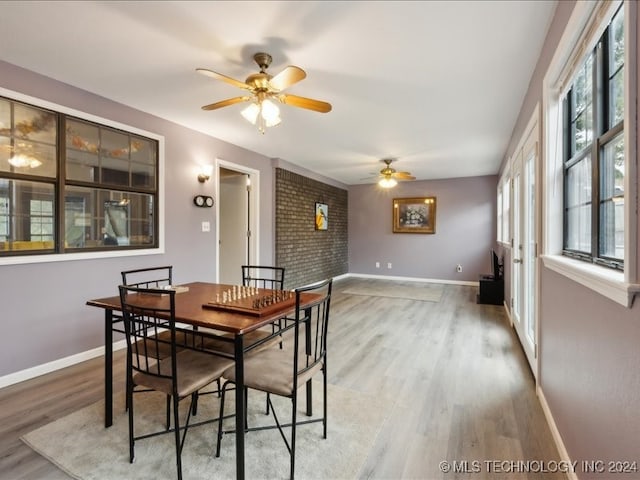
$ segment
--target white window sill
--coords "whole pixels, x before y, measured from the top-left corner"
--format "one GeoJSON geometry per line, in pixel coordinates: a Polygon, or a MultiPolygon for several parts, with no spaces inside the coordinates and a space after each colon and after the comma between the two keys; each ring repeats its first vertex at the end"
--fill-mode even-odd
{"type": "Polygon", "coordinates": [[[66,253],[60,254],[54,253],[38,255],[21,255],[2,257],[0,259],[0,266],[7,265],[59,262],[79,260],[84,260],[133,256],[160,254],[164,254],[164,247],[159,248],[145,249],[106,250],[101,251],[66,253]]]}
{"type": "Polygon", "coordinates": [[[570,279],[586,287],[591,289],[617,303],[627,308],[631,308],[636,293],[640,292],[640,284],[626,283],[623,272],[618,271],[573,259],[560,255],[543,255],[542,259],[545,267],[570,279]]]}

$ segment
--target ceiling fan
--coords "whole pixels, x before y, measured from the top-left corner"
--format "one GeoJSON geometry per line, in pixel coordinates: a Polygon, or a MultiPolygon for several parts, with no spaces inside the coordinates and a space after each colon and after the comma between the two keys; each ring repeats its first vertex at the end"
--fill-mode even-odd
{"type": "Polygon", "coordinates": [[[235,79],[214,71],[198,67],[195,71],[210,77],[227,83],[247,91],[246,95],[238,96],[203,106],[202,110],[213,110],[243,102],[251,102],[249,106],[242,111],[242,115],[253,124],[258,124],[259,132],[264,133],[266,127],[278,125],[280,121],[279,109],[273,100],[291,106],[323,113],[331,111],[332,107],[329,103],[313,99],[285,93],[283,91],[305,78],[306,74],[304,70],[296,66],[288,66],[274,77],[266,72],[272,61],[271,55],[263,52],[259,52],[254,55],[254,60],[260,68],[260,72],[249,75],[244,82],[235,79]]]}
{"type": "Polygon", "coordinates": [[[378,176],[379,178],[378,184],[383,188],[391,188],[397,185],[397,180],[404,181],[414,180],[417,178],[409,173],[410,172],[402,171],[400,172],[391,167],[391,163],[395,161],[394,159],[383,159],[382,162],[384,162],[386,166],[382,169],[380,171],[378,176]]]}

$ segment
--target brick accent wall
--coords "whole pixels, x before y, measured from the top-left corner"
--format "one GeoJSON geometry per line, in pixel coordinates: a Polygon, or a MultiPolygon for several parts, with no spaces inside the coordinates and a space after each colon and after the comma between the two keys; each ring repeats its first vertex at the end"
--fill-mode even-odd
{"type": "Polygon", "coordinates": [[[275,227],[276,232],[275,251],[276,265],[285,267],[285,288],[290,289],[324,279],[348,273],[348,192],[344,190],[280,168],[276,168],[275,191],[276,212],[275,227]],[[328,204],[328,219],[327,230],[315,230],[315,202],[328,204]]]}

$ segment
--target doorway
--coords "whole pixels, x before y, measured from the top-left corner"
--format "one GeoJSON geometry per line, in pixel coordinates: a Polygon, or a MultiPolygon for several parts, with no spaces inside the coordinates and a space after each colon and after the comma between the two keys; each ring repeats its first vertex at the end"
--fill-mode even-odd
{"type": "Polygon", "coordinates": [[[534,376],[537,380],[538,369],[537,348],[538,329],[537,312],[538,287],[537,282],[537,225],[538,205],[536,185],[538,158],[538,137],[537,108],[525,134],[525,140],[517,151],[512,169],[513,218],[512,285],[512,318],[514,326],[534,376]]]}
{"type": "Polygon", "coordinates": [[[217,171],[217,235],[218,240],[217,257],[217,282],[236,286],[242,283],[241,264],[258,263],[257,230],[258,208],[257,204],[259,180],[259,176],[257,171],[217,159],[216,165],[217,171]]]}

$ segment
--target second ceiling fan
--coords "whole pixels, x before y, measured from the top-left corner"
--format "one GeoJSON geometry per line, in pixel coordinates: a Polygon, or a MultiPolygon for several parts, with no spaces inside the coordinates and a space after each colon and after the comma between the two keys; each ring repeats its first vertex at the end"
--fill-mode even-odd
{"type": "Polygon", "coordinates": [[[247,91],[246,95],[239,96],[220,101],[203,106],[202,110],[213,110],[243,102],[251,102],[249,106],[242,111],[242,115],[250,122],[258,125],[259,130],[263,133],[266,127],[274,126],[280,123],[279,109],[274,101],[295,107],[306,109],[322,113],[330,112],[333,107],[329,103],[322,101],[285,93],[282,92],[306,77],[306,72],[298,66],[288,66],[274,77],[266,72],[272,61],[271,55],[263,52],[255,53],[253,58],[260,68],[260,72],[249,75],[244,82],[211,70],[197,67],[196,71],[210,77],[227,83],[247,91]]]}
{"type": "Polygon", "coordinates": [[[398,171],[391,166],[391,164],[395,159],[382,159],[386,166],[380,170],[378,177],[379,177],[378,185],[384,188],[391,188],[397,185],[398,180],[402,181],[415,180],[416,177],[405,171],[398,171]]]}

